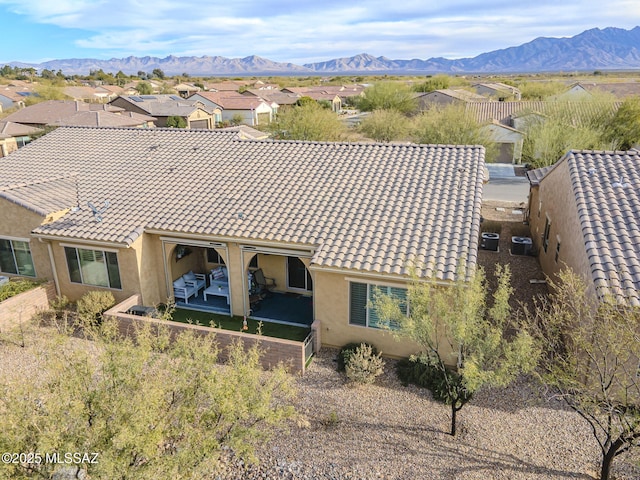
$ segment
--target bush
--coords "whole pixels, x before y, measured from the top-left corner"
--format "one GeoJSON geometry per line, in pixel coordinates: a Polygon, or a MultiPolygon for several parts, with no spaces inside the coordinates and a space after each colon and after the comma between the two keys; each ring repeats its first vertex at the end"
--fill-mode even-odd
{"type": "Polygon", "coordinates": [[[102,291],[90,291],[81,297],[77,303],[77,308],[78,318],[81,324],[85,326],[93,326],[98,325],[101,323],[103,311],[104,312],[116,304],[112,292],[102,291]]]}
{"type": "Polygon", "coordinates": [[[337,359],[337,371],[341,372],[345,372],[345,367],[349,359],[354,352],[362,345],[367,345],[372,348],[372,352],[375,356],[378,352],[375,346],[361,342],[353,342],[345,345],[341,348],[338,354],[337,359]]]}
{"type": "MultiPolygon", "coordinates": [[[[438,360],[435,356],[422,353],[422,354],[397,361],[396,368],[396,373],[401,382],[406,386],[409,384],[413,384],[422,388],[426,388],[430,390],[434,399],[444,403],[448,403],[447,386],[447,381],[454,386],[455,390],[464,391],[464,387],[462,384],[462,377],[456,372],[451,370],[447,370],[447,378],[438,364],[438,360]]],[[[468,394],[469,398],[472,394],[468,394]]]]}
{"type": "Polygon", "coordinates": [[[34,281],[26,280],[19,280],[15,281],[11,281],[1,286],[0,287],[0,302],[1,302],[9,298],[29,290],[36,287],[40,284],[34,281]]]}
{"type": "Polygon", "coordinates": [[[376,354],[371,346],[364,343],[362,343],[349,357],[345,365],[345,369],[347,377],[351,382],[362,384],[369,384],[374,382],[376,378],[383,373],[384,362],[381,357],[381,353],[376,354]]]}

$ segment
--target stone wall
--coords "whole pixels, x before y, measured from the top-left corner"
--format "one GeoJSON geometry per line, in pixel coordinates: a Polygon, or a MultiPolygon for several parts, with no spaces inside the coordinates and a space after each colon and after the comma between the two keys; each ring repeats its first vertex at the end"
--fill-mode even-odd
{"type": "Polygon", "coordinates": [[[52,281],[41,286],[14,296],[0,303],[0,332],[5,331],[14,327],[21,323],[27,322],[39,311],[48,309],[50,303],[56,296],[55,286],[52,281]]]}
{"type": "Polygon", "coordinates": [[[157,325],[163,325],[170,329],[173,335],[185,331],[193,331],[200,335],[214,334],[220,349],[220,361],[226,361],[226,348],[233,342],[239,340],[248,348],[258,342],[262,351],[261,362],[263,368],[268,369],[273,367],[282,362],[286,365],[291,373],[298,374],[304,374],[305,364],[304,343],[295,341],[255,335],[221,329],[150,318],[122,313],[127,311],[131,306],[139,304],[139,296],[133,296],[105,312],[105,316],[115,318],[119,323],[120,333],[127,335],[132,333],[136,322],[144,322],[157,325]]]}

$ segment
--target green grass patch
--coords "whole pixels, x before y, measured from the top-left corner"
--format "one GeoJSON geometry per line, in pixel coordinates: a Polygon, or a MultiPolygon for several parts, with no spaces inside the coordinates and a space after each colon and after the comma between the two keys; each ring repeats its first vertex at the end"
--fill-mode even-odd
{"type": "MultiPolygon", "coordinates": [[[[236,331],[238,332],[242,331],[243,317],[226,315],[176,308],[172,316],[172,320],[177,322],[194,324],[195,325],[212,326],[226,330],[236,331]]],[[[271,322],[262,322],[262,335],[272,337],[297,341],[304,341],[310,332],[310,328],[287,325],[271,322]]],[[[259,321],[247,318],[247,323],[248,329],[245,333],[257,334],[259,326],[259,321]]]]}

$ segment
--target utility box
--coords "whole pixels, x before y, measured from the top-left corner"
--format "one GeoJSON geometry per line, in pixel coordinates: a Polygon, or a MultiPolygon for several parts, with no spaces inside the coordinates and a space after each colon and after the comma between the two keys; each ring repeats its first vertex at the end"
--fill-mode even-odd
{"type": "Polygon", "coordinates": [[[499,234],[490,232],[483,232],[481,236],[481,242],[480,247],[485,250],[494,251],[498,251],[499,245],[499,234]]]}
{"type": "Polygon", "coordinates": [[[531,255],[533,245],[531,237],[521,237],[513,236],[511,244],[511,253],[514,255],[531,255]]]}

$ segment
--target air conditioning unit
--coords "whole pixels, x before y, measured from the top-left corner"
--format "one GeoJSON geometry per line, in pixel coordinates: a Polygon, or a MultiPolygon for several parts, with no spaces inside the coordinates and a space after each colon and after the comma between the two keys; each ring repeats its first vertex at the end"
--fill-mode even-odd
{"type": "Polygon", "coordinates": [[[521,237],[513,236],[511,243],[511,253],[514,255],[531,255],[533,245],[531,237],[521,237]]]}
{"type": "Polygon", "coordinates": [[[499,245],[499,234],[495,233],[487,232],[483,232],[481,236],[481,242],[480,247],[485,250],[498,251],[499,245]]]}

